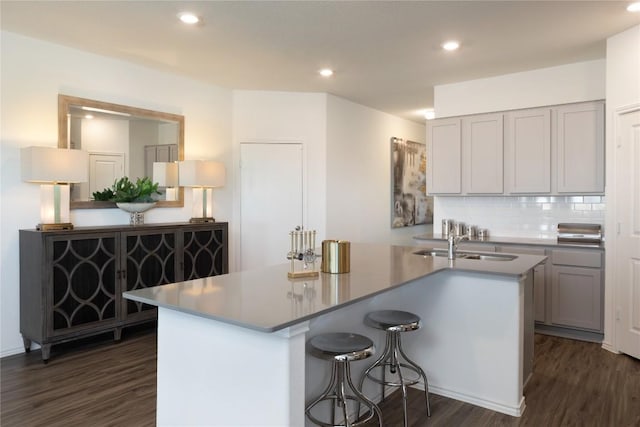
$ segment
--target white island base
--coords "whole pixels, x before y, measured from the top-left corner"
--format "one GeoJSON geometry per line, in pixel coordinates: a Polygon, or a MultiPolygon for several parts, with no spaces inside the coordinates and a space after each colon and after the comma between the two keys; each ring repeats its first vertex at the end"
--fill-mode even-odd
{"type": "MultiPolygon", "coordinates": [[[[533,353],[532,284],[529,277],[444,270],[301,322],[277,332],[267,333],[159,306],[157,381],[157,426],[296,426],[311,425],[304,417],[304,404],[322,392],[328,380],[330,364],[306,355],[305,343],[311,336],[328,331],[343,331],[360,333],[372,337],[379,352],[384,346],[384,332],[363,326],[362,319],[368,311],[379,309],[399,309],[414,312],[422,318],[422,329],[402,335],[405,352],[424,369],[430,382],[430,392],[514,416],[520,416],[524,410],[523,382],[531,372],[533,353]]],[[[282,288],[283,296],[291,298],[291,310],[303,317],[307,306],[313,312],[314,300],[338,299],[349,291],[349,285],[337,289],[317,280],[282,288]]],[[[376,357],[351,364],[355,383],[364,370],[376,357]]],[[[379,387],[367,382],[363,391],[375,401],[379,400],[379,387]]],[[[243,309],[250,310],[262,301],[243,301],[243,309]]]]}

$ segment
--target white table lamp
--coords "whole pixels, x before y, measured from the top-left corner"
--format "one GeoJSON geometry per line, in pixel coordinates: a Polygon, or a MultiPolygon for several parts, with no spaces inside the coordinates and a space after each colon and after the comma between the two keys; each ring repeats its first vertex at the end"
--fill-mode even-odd
{"type": "Polygon", "coordinates": [[[41,184],[41,199],[40,222],[37,227],[39,231],[72,229],[69,210],[70,198],[70,183],[88,182],[88,152],[81,150],[47,147],[34,147],[21,148],[21,175],[23,181],[41,184]]]}
{"type": "Polygon", "coordinates": [[[165,201],[176,201],[179,183],[178,178],[178,162],[153,162],[153,181],[158,183],[159,187],[165,187],[165,201]]]}
{"type": "Polygon", "coordinates": [[[193,160],[179,162],[178,168],[179,172],[179,186],[193,187],[193,204],[192,217],[189,221],[193,223],[216,222],[212,215],[213,210],[212,193],[212,188],[224,186],[226,177],[226,171],[223,163],[215,161],[193,160]]]}

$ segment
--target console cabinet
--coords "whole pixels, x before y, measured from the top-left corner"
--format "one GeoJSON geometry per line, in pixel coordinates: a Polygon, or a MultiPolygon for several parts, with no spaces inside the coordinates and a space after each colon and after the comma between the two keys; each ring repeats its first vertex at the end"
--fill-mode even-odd
{"type": "Polygon", "coordinates": [[[32,342],[41,344],[43,361],[49,360],[52,345],[100,333],[113,332],[115,340],[120,340],[122,327],[156,319],[156,307],[123,299],[122,292],[180,281],[228,273],[228,223],[211,223],[206,224],[153,224],[138,226],[117,226],[82,228],[65,231],[52,231],[20,230],[20,328],[26,351],[30,350],[32,342]]]}

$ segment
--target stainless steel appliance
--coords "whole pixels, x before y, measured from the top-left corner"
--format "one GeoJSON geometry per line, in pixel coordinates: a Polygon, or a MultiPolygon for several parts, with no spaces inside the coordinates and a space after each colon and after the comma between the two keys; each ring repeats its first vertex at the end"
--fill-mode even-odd
{"type": "Polygon", "coordinates": [[[558,243],[590,244],[601,244],[603,239],[602,225],[598,224],[563,223],[562,223],[558,223],[558,230],[557,239],[558,243]]]}

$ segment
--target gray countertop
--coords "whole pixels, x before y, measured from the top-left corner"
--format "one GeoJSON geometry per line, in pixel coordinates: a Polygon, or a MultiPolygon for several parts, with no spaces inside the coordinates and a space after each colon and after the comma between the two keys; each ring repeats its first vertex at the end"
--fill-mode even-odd
{"type": "MultiPolygon", "coordinates": [[[[545,238],[506,237],[495,236],[488,236],[490,237],[480,240],[466,240],[462,242],[493,244],[516,245],[524,245],[537,246],[567,248],[579,248],[604,250],[604,241],[600,244],[559,243],[557,239],[545,238]]],[[[442,234],[428,233],[412,237],[416,240],[433,241],[446,241],[446,238],[442,234]]]]}
{"type": "MultiPolygon", "coordinates": [[[[320,277],[312,280],[288,279],[289,263],[251,271],[244,271],[126,292],[123,294],[125,298],[161,307],[188,313],[263,332],[273,332],[332,311],[427,276],[450,270],[473,273],[512,276],[517,279],[546,258],[542,256],[517,254],[518,258],[512,261],[495,261],[458,259],[450,262],[446,257],[425,257],[413,254],[418,248],[375,244],[352,244],[351,246],[351,273],[339,274],[320,273],[320,277]]],[[[319,269],[319,259],[316,263],[319,269]]]]}

